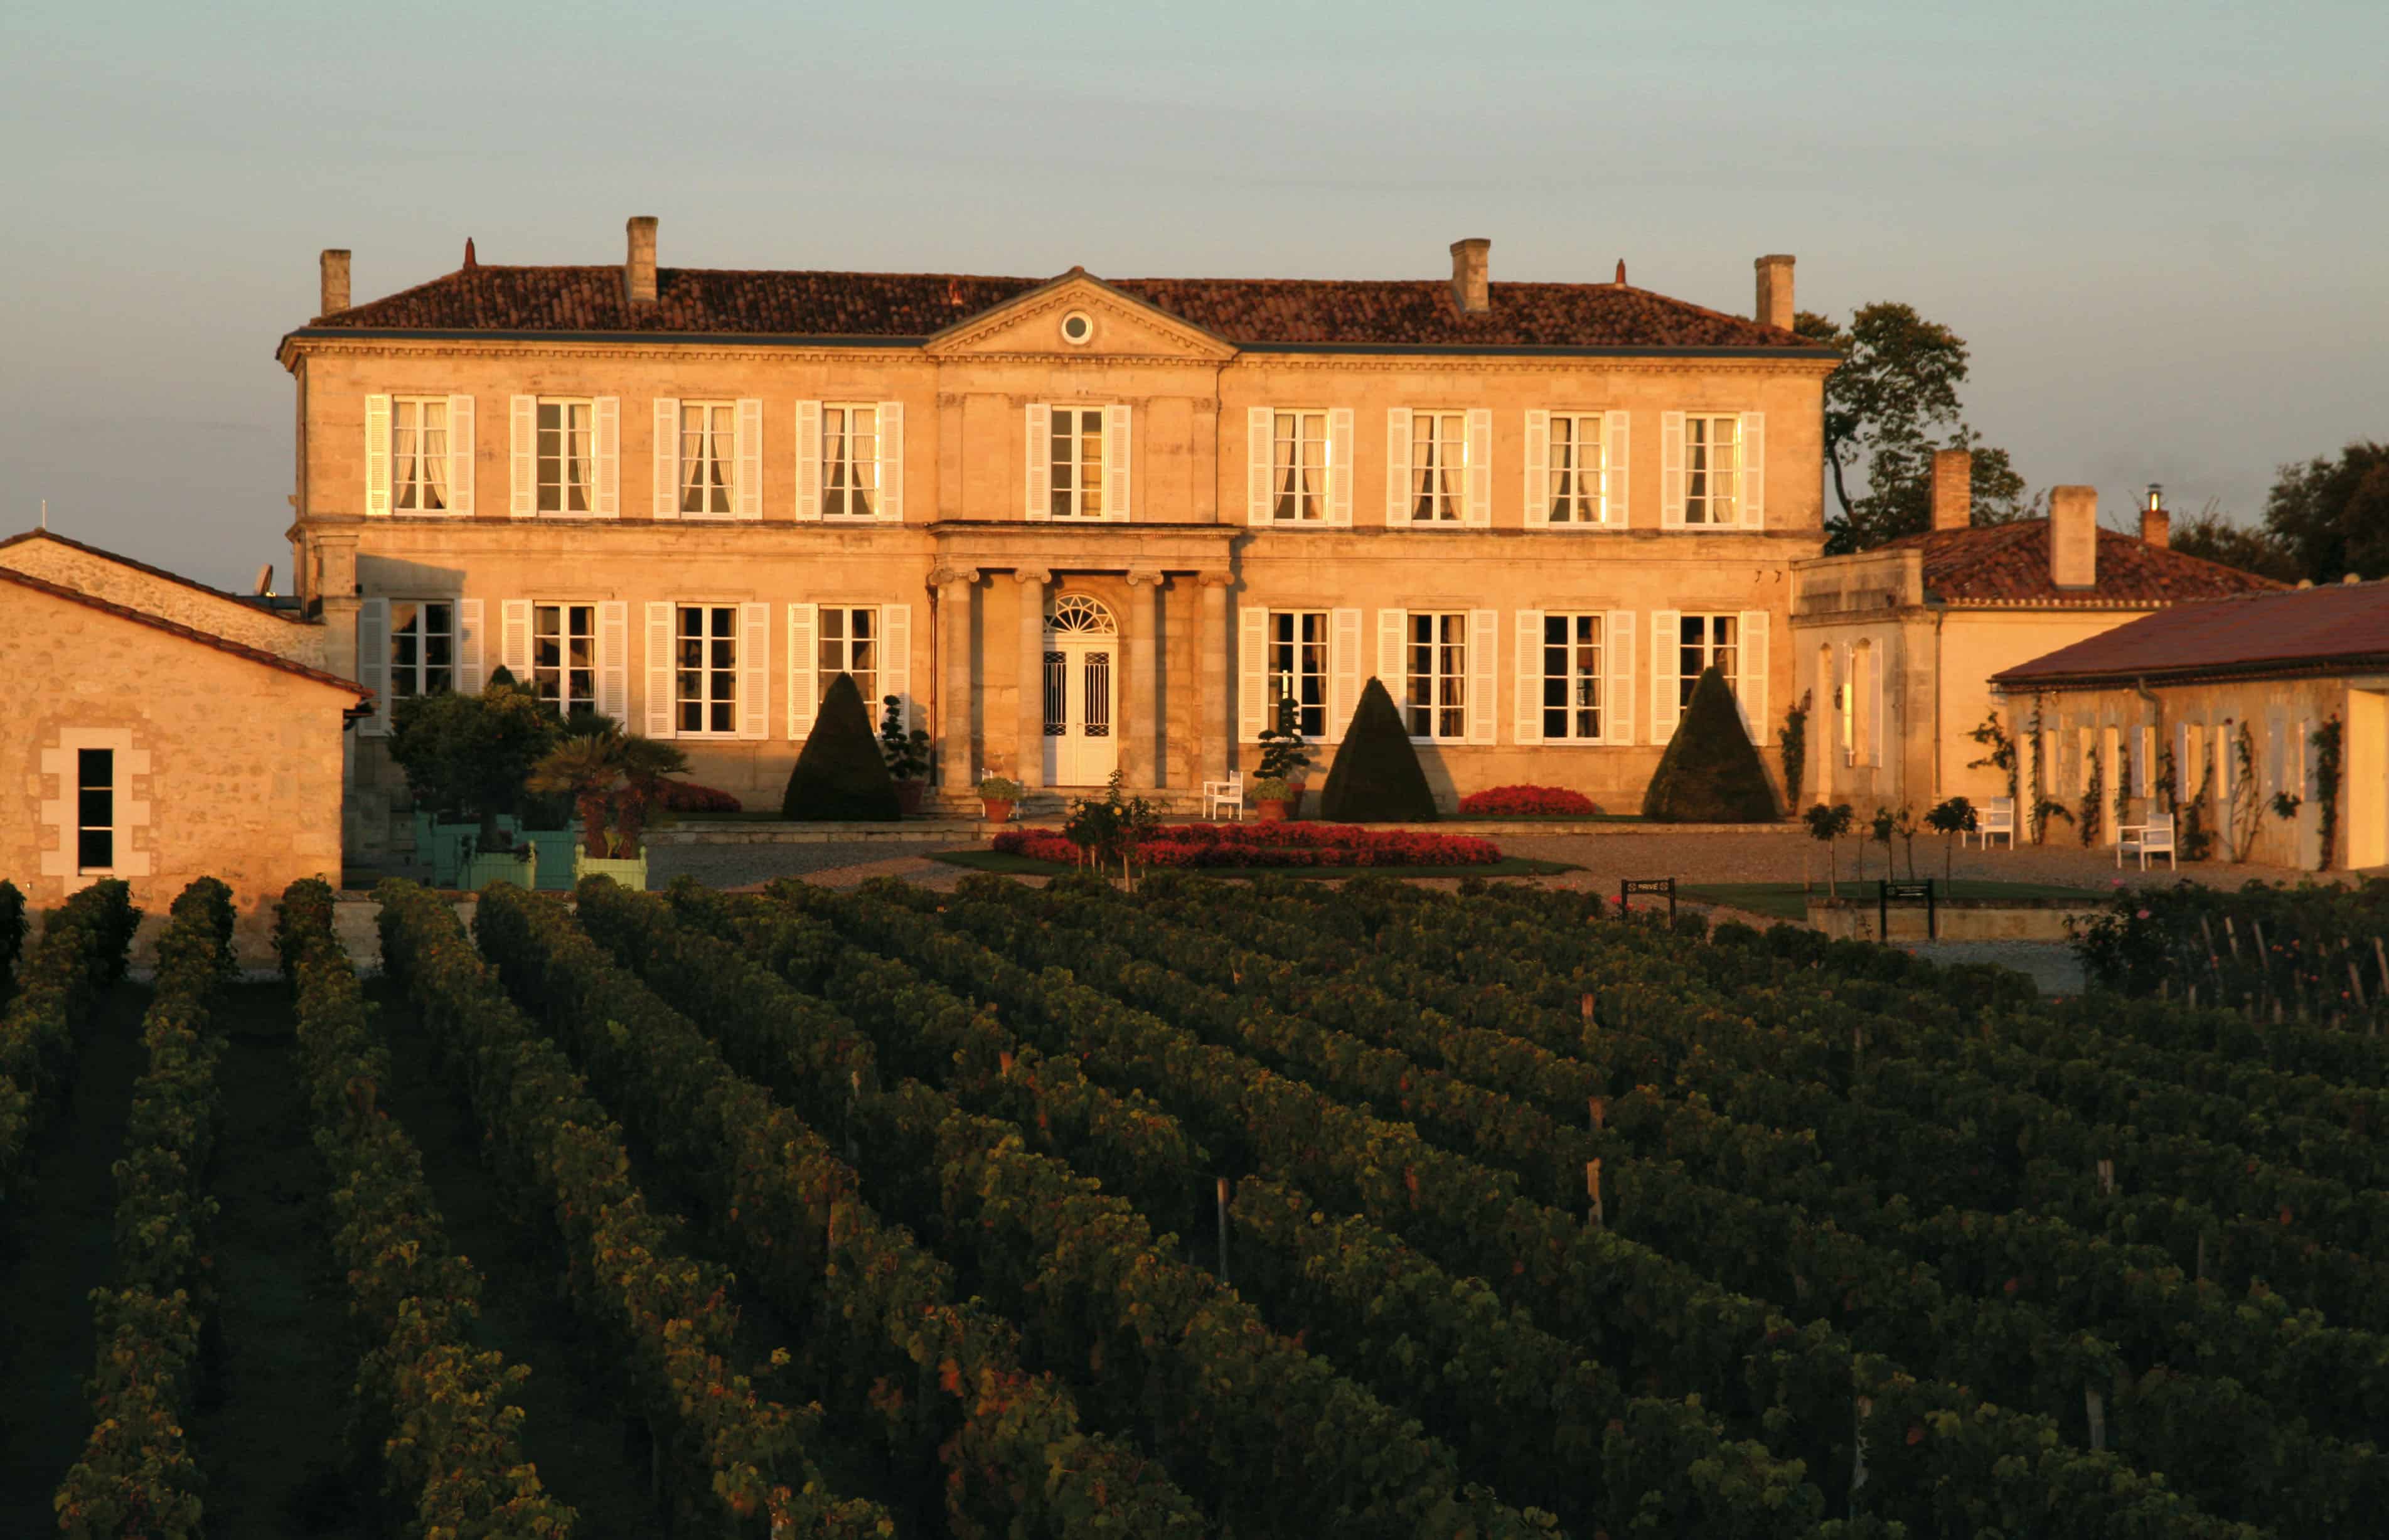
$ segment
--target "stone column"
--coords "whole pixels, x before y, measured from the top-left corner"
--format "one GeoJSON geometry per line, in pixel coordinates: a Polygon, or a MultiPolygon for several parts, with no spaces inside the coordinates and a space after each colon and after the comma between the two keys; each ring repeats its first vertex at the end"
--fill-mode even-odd
{"type": "Polygon", "coordinates": [[[1121,733],[1120,764],[1125,784],[1132,789],[1157,788],[1160,778],[1156,742],[1161,726],[1156,663],[1159,622],[1157,596],[1162,578],[1159,573],[1131,571],[1126,579],[1131,594],[1130,614],[1125,641],[1125,669],[1117,732],[1121,733]]]}
{"type": "Polygon", "coordinates": [[[973,690],[970,613],[971,593],[980,575],[977,569],[939,569],[930,575],[939,591],[939,654],[941,666],[937,714],[942,779],[946,791],[966,794],[977,780],[971,745],[971,705],[973,690]]]}
{"type": "Polygon", "coordinates": [[[1014,777],[1028,790],[1042,789],[1044,723],[1043,697],[1045,622],[1043,616],[1045,587],[1053,579],[1050,570],[1022,569],[1013,573],[1017,584],[1019,665],[1017,724],[1018,749],[1014,777]]]}
{"type": "Polygon", "coordinates": [[[1228,597],[1231,574],[1217,572],[1200,576],[1199,695],[1202,713],[1197,738],[1201,751],[1202,779],[1224,781],[1233,767],[1234,757],[1234,708],[1229,695],[1228,648],[1230,636],[1228,597]]]}

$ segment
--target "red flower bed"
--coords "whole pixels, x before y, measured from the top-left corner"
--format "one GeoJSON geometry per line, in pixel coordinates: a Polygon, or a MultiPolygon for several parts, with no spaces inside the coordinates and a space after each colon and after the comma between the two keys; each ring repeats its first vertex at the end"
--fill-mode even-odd
{"type": "Polygon", "coordinates": [[[1473,792],[1463,798],[1458,808],[1463,815],[1519,816],[1537,815],[1593,815],[1600,810],[1593,802],[1579,792],[1566,789],[1528,785],[1511,785],[1473,792]]]}
{"type": "MultiPolygon", "coordinates": [[[[1488,841],[1470,836],[1388,830],[1304,822],[1169,825],[1137,847],[1137,863],[1157,867],[1351,867],[1489,865],[1502,859],[1500,850],[1488,841]]],[[[1044,828],[1004,829],[993,841],[994,851],[1070,865],[1080,861],[1080,849],[1057,831],[1044,828]]]]}
{"type": "Polygon", "coordinates": [[[696,784],[669,780],[662,783],[661,805],[672,811],[682,813],[731,813],[743,811],[743,802],[734,794],[696,784]]]}

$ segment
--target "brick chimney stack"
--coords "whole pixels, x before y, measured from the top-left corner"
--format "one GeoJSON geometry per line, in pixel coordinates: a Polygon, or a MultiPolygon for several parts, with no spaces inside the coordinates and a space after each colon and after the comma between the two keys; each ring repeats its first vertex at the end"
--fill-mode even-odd
{"type": "Polygon", "coordinates": [[[1964,449],[1947,449],[1935,452],[1931,474],[1932,529],[1935,532],[1971,528],[1971,452],[1964,449]]]}
{"type": "Polygon", "coordinates": [[[2051,582],[2061,589],[2088,589],[2095,587],[2097,577],[2097,490],[2089,485],[2057,486],[2050,490],[2050,563],[2051,582]]]}
{"type": "Polygon", "coordinates": [[[351,250],[328,248],[321,252],[319,314],[329,315],[351,308],[351,250]]]}
{"type": "Polygon", "coordinates": [[[2150,483],[2140,518],[2140,537],[2144,544],[2158,548],[2170,548],[2169,513],[2163,505],[2162,487],[2156,483],[2150,483]]]}
{"type": "Polygon", "coordinates": [[[1450,248],[1452,260],[1452,298],[1456,309],[1463,314],[1484,314],[1489,311],[1489,238],[1473,237],[1455,241],[1450,248]]]}
{"type": "Polygon", "coordinates": [[[658,296],[657,242],[658,220],[655,216],[633,216],[627,221],[627,255],[623,272],[624,292],[629,302],[634,305],[656,303],[658,296]]]}
{"type": "Polygon", "coordinates": [[[1755,317],[1760,324],[1790,330],[1795,323],[1794,277],[1795,257],[1786,253],[1760,256],[1755,263],[1757,276],[1755,317]]]}

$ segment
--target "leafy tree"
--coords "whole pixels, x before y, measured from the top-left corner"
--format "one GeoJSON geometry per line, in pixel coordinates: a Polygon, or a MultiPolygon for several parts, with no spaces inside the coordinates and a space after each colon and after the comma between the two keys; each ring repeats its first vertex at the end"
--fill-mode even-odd
{"type": "Polygon", "coordinates": [[[794,820],[894,821],[901,816],[898,792],[872,728],[861,693],[851,675],[841,672],[832,683],[784,791],[783,816],[794,820]]]}
{"type": "Polygon", "coordinates": [[[503,848],[497,819],[517,813],[531,769],[558,741],[564,729],[554,709],[501,666],[478,695],[447,692],[399,700],[394,712],[390,750],[419,805],[437,813],[454,813],[480,824],[477,848],[486,851],[503,848]]]}
{"type": "Polygon", "coordinates": [[[1828,522],[1826,550],[1830,555],[1862,549],[1930,527],[1930,469],[1936,449],[1971,449],[1974,523],[1995,524],[2027,517],[2033,510],[2006,451],[1986,446],[1962,418],[1958,389],[1968,376],[1968,345],[1947,326],[1925,319],[1904,302],[1881,302],[1858,308],[1846,329],[1827,316],[1804,312],[1795,318],[1795,331],[1844,353],[1846,361],[1824,383],[1824,448],[1841,516],[1828,522]],[[1854,498],[1847,485],[1851,468],[1864,468],[1867,491],[1854,498]]]}
{"type": "Polygon", "coordinates": [[[2283,465],[2268,497],[2265,519],[2267,533],[2286,548],[2295,564],[2296,574],[2321,584],[2337,583],[2350,571],[2368,581],[2389,576],[2389,444],[2359,440],[2348,444],[2337,458],[2317,457],[2304,466],[2283,465]]]}
{"type": "Polygon", "coordinates": [[[1827,845],[1829,858],[1828,898],[1837,897],[1837,840],[1850,832],[1855,820],[1854,811],[1850,804],[1843,803],[1828,806],[1820,802],[1803,813],[1803,819],[1812,839],[1827,845]]]}
{"type": "Polygon", "coordinates": [[[1677,727],[1646,789],[1642,811],[1653,822],[1758,823],[1773,821],[1778,815],[1777,799],[1757,750],[1744,727],[1736,700],[1720,670],[1713,665],[1700,675],[1677,727]]]}
{"type": "Polygon", "coordinates": [[[2198,515],[2173,525],[2170,536],[2171,549],[2237,570],[2292,584],[2301,575],[2295,552],[2270,529],[2233,522],[2212,505],[2198,515]]]}
{"type": "Polygon", "coordinates": [[[1959,837],[1978,828],[1977,813],[1969,800],[1961,795],[1952,797],[1935,806],[1924,815],[1924,825],[1944,837],[1945,850],[1945,887],[1951,880],[1954,851],[1959,837]]]}
{"type": "Polygon", "coordinates": [[[1382,682],[1372,676],[1363,690],[1353,718],[1333,759],[1321,798],[1321,817],[1332,822],[1430,821],[1438,817],[1437,805],[1405,725],[1382,682]]]}

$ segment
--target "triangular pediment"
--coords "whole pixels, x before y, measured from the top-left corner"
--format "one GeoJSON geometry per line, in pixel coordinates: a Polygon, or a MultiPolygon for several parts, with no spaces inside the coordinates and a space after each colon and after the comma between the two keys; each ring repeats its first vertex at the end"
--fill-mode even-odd
{"type": "Polygon", "coordinates": [[[1076,268],[1069,273],[931,337],[924,350],[932,356],[954,357],[1000,355],[1064,358],[1135,358],[1217,362],[1234,356],[1236,349],[1223,339],[1158,309],[1076,268]],[[1082,341],[1071,335],[1067,324],[1075,316],[1086,317],[1088,334],[1082,341]]]}

